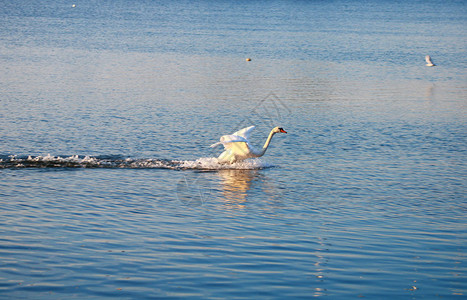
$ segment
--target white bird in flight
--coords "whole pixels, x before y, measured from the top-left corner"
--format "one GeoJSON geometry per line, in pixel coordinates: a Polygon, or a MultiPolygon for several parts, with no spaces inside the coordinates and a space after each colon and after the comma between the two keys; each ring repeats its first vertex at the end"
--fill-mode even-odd
{"type": "Polygon", "coordinates": [[[262,149],[258,150],[251,146],[248,140],[251,133],[255,126],[251,126],[242,129],[230,135],[225,135],[221,137],[219,142],[213,144],[209,147],[215,147],[222,144],[225,149],[223,153],[222,152],[218,158],[219,163],[229,163],[231,164],[235,162],[244,160],[249,158],[260,157],[264,155],[270,143],[272,138],[275,133],[287,133],[283,128],[277,127],[273,128],[270,133],[262,149]]]}
{"type": "Polygon", "coordinates": [[[427,62],[426,66],[433,67],[431,66],[435,66],[435,65],[432,61],[430,56],[428,55],[426,55],[425,58],[426,64],[427,62]]]}

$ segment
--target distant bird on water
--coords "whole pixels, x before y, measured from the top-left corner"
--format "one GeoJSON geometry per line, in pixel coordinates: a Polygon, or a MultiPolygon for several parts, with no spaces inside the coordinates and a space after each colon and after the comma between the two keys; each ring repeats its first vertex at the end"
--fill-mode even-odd
{"type": "Polygon", "coordinates": [[[427,62],[426,66],[433,67],[431,66],[435,66],[435,65],[432,61],[430,56],[428,55],[426,55],[425,58],[426,64],[427,62]]]}

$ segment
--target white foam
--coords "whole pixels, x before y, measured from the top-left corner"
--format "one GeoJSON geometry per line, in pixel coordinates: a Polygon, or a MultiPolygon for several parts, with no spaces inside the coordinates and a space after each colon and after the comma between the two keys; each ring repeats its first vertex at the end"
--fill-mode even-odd
{"type": "Polygon", "coordinates": [[[77,155],[68,157],[69,158],[63,158],[59,156],[53,156],[49,154],[45,156],[37,156],[33,157],[29,155],[26,160],[29,161],[62,161],[74,159],[77,160],[78,158],[78,156],[77,155]]]}
{"type": "Polygon", "coordinates": [[[32,167],[45,168],[49,167],[80,168],[130,168],[134,169],[145,168],[176,169],[215,170],[231,169],[246,170],[262,169],[274,166],[267,163],[258,158],[253,159],[249,159],[239,162],[231,164],[220,164],[217,158],[211,157],[199,158],[195,160],[184,160],[148,159],[136,159],[128,158],[124,159],[118,158],[102,158],[98,157],[73,155],[65,157],[49,155],[43,156],[29,156],[26,158],[18,158],[12,155],[8,161],[0,161],[2,164],[0,167],[32,167]]]}
{"type": "Polygon", "coordinates": [[[175,161],[178,165],[179,168],[186,169],[196,169],[211,170],[234,169],[260,169],[272,167],[274,166],[264,162],[258,158],[245,160],[240,162],[238,162],[231,164],[220,164],[217,158],[209,157],[211,158],[200,158],[194,161],[175,161]]]}

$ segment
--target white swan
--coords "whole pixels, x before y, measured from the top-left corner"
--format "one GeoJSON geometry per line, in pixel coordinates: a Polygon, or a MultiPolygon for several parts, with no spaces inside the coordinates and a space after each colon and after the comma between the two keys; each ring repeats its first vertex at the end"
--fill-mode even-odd
{"type": "Polygon", "coordinates": [[[428,55],[426,55],[425,58],[426,64],[427,62],[426,66],[433,67],[431,66],[436,66],[432,61],[430,56],[428,55]]]}
{"type": "Polygon", "coordinates": [[[248,140],[251,133],[255,126],[249,126],[251,127],[244,128],[230,135],[225,135],[220,138],[220,142],[211,145],[210,147],[215,147],[222,144],[226,150],[217,158],[220,163],[232,163],[250,158],[256,157],[260,157],[264,155],[267,149],[272,138],[275,133],[287,133],[283,128],[277,127],[273,128],[270,133],[262,149],[260,150],[254,149],[250,144],[248,140]]]}

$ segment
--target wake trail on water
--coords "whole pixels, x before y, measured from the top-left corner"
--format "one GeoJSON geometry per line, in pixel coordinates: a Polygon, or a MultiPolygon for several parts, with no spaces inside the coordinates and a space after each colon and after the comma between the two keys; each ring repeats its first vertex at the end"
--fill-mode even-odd
{"type": "Polygon", "coordinates": [[[199,158],[195,160],[175,160],[151,158],[147,159],[124,158],[120,156],[81,156],[77,155],[67,156],[54,156],[50,155],[44,156],[17,156],[13,155],[5,156],[0,156],[0,169],[44,168],[102,168],[145,169],[162,169],[185,170],[189,169],[198,170],[248,169],[261,169],[273,167],[274,166],[259,159],[251,159],[231,164],[220,164],[216,158],[199,158]]]}

